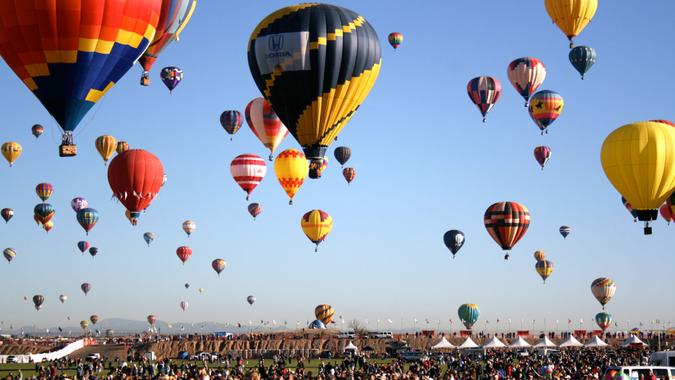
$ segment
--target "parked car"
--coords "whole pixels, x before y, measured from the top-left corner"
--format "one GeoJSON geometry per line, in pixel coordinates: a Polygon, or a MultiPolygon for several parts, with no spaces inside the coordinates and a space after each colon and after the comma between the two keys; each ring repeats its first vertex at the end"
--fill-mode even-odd
{"type": "Polygon", "coordinates": [[[653,373],[660,380],[670,380],[675,379],[675,367],[655,366],[610,366],[605,372],[602,378],[608,378],[606,377],[613,373],[622,372],[627,375],[632,379],[639,379],[643,377],[648,380],[650,373],[653,373]]]}
{"type": "Polygon", "coordinates": [[[393,339],[393,333],[388,331],[379,331],[375,332],[369,332],[368,336],[372,338],[383,339],[393,339]]]}
{"type": "Polygon", "coordinates": [[[356,337],[356,335],[354,331],[343,331],[345,332],[340,332],[337,337],[339,339],[355,339],[356,337]]]}
{"type": "Polygon", "coordinates": [[[7,357],[6,362],[7,363],[18,363],[18,361],[16,357],[12,355],[11,355],[7,357]]]}
{"type": "Polygon", "coordinates": [[[428,358],[428,357],[424,352],[420,351],[418,351],[409,350],[401,353],[400,352],[399,358],[404,361],[409,362],[421,361],[429,359],[428,358]]]}

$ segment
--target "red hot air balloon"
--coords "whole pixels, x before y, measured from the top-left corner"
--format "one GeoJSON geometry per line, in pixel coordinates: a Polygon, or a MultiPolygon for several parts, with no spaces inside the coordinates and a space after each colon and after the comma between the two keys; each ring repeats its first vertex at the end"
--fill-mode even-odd
{"type": "Polygon", "coordinates": [[[221,272],[226,268],[227,264],[225,260],[219,258],[212,261],[212,267],[217,274],[220,275],[221,272]]]}
{"type": "Polygon", "coordinates": [[[158,158],[151,153],[144,150],[136,149],[132,149],[118,154],[111,162],[108,169],[108,180],[114,195],[126,208],[129,212],[132,225],[136,225],[140,213],[146,209],[158,194],[164,179],[164,170],[162,164],[158,158]]]}
{"type": "Polygon", "coordinates": [[[673,219],[673,214],[671,213],[671,209],[667,202],[661,206],[659,210],[661,215],[665,221],[669,224],[673,219]]]}
{"type": "Polygon", "coordinates": [[[254,221],[256,217],[261,214],[262,210],[262,206],[258,203],[252,203],[248,205],[248,210],[251,215],[253,217],[254,221]]]}
{"type": "Polygon", "coordinates": [[[527,208],[523,205],[516,202],[499,202],[490,206],[486,211],[484,215],[484,223],[487,230],[491,237],[506,251],[505,259],[509,259],[509,252],[525,234],[529,228],[530,220],[530,214],[527,208]]]}
{"type": "Polygon", "coordinates": [[[550,158],[552,153],[551,148],[550,148],[546,146],[539,146],[534,149],[534,156],[537,161],[541,167],[542,171],[550,158]]]}
{"type": "Polygon", "coordinates": [[[182,246],[177,248],[176,253],[178,257],[182,262],[183,264],[191,257],[192,253],[192,249],[186,246],[182,246]]]}
{"type": "Polygon", "coordinates": [[[89,293],[92,288],[92,285],[89,283],[84,283],[82,284],[81,285],[81,289],[84,293],[86,296],[89,293]]]}
{"type": "Polygon", "coordinates": [[[236,157],[231,163],[231,173],[233,178],[237,183],[247,194],[247,201],[251,193],[263,179],[266,173],[266,163],[262,158],[254,154],[243,154],[236,157]]]}
{"type": "Polygon", "coordinates": [[[343,169],[343,175],[348,184],[349,184],[355,179],[356,175],[356,171],[355,169],[351,167],[348,167],[343,169]]]}
{"type": "Polygon", "coordinates": [[[153,315],[148,315],[147,318],[148,323],[152,326],[154,326],[157,320],[157,317],[153,315]]]}

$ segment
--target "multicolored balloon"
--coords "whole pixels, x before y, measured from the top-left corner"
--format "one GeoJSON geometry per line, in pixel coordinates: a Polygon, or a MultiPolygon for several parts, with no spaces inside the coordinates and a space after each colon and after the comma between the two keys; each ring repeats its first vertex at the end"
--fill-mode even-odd
{"type": "Polygon", "coordinates": [[[176,254],[183,264],[190,258],[192,254],[192,249],[189,247],[185,246],[181,246],[177,248],[176,253],[176,254]]]}
{"type": "Polygon", "coordinates": [[[529,106],[529,99],[541,85],[544,81],[546,77],[546,70],[544,64],[539,59],[531,57],[523,57],[516,59],[510,63],[507,69],[507,75],[511,83],[516,90],[525,100],[525,107],[529,106]]]}
{"type": "Polygon", "coordinates": [[[91,291],[92,287],[93,286],[89,283],[84,283],[82,284],[81,285],[81,289],[85,295],[85,296],[91,291]]]}
{"type": "Polygon", "coordinates": [[[212,261],[212,265],[211,263],[213,269],[218,275],[226,268],[227,264],[225,260],[219,258],[212,261]]]}
{"type": "Polygon", "coordinates": [[[78,222],[86,232],[87,236],[89,231],[91,231],[98,221],[99,219],[99,214],[97,210],[92,208],[83,208],[85,209],[80,209],[77,213],[76,217],[78,222]]]}
{"type": "Polygon", "coordinates": [[[14,212],[13,209],[9,208],[3,208],[0,212],[0,214],[5,221],[6,223],[14,216],[14,212]]]}
{"type": "Polygon", "coordinates": [[[3,255],[6,260],[10,263],[16,256],[16,251],[12,248],[5,248],[3,251],[3,255]]]}
{"type": "Polygon", "coordinates": [[[107,165],[108,160],[112,157],[116,150],[118,143],[117,139],[113,136],[109,135],[103,135],[98,137],[95,141],[95,145],[96,149],[104,161],[104,165],[108,166],[107,165]]]}
{"type": "Polygon", "coordinates": [[[585,73],[596,63],[596,54],[595,50],[591,47],[585,46],[578,46],[570,50],[569,55],[569,59],[574,68],[581,74],[581,78],[583,81],[585,73]]]}
{"type": "Polygon", "coordinates": [[[48,233],[53,229],[54,225],[54,224],[53,220],[50,220],[42,225],[42,228],[48,233]]]}
{"type": "Polygon", "coordinates": [[[308,176],[312,179],[317,179],[321,178],[323,171],[327,168],[328,164],[328,157],[324,157],[320,159],[314,159],[309,162],[309,171],[308,176]]]}
{"type": "Polygon", "coordinates": [[[483,117],[483,123],[485,123],[487,115],[500,98],[501,94],[501,84],[496,78],[487,76],[480,76],[470,80],[467,85],[467,90],[469,97],[473,103],[477,106],[483,117]]]}
{"type": "Polygon", "coordinates": [[[90,243],[86,241],[79,241],[77,244],[78,249],[83,253],[87,251],[90,247],[90,243]]]}
{"type": "Polygon", "coordinates": [[[393,48],[397,49],[400,44],[402,43],[404,38],[402,34],[398,32],[393,32],[388,35],[388,41],[393,48]]]}
{"type": "Polygon", "coordinates": [[[543,90],[534,94],[530,100],[530,102],[528,110],[532,119],[541,131],[541,134],[548,133],[547,128],[561,115],[564,105],[563,98],[556,92],[548,90],[543,90]]]}
{"type": "Polygon", "coordinates": [[[232,141],[233,135],[241,128],[242,122],[242,116],[240,112],[236,110],[227,110],[222,113],[220,117],[220,121],[221,125],[230,136],[231,134],[230,141],[232,141]]]}
{"type": "Polygon", "coordinates": [[[40,184],[36,185],[35,191],[37,195],[43,202],[50,198],[53,192],[53,185],[52,185],[48,183],[38,183],[40,184]]]}
{"type": "Polygon", "coordinates": [[[260,157],[254,154],[243,154],[236,157],[231,163],[230,168],[232,176],[235,181],[247,194],[246,200],[249,200],[250,194],[258,185],[263,179],[267,170],[265,161],[260,157]]]}
{"type": "Polygon", "coordinates": [[[196,222],[192,220],[187,220],[183,222],[182,227],[183,231],[187,234],[188,237],[190,237],[192,233],[196,230],[196,222]]]}
{"type": "Polygon", "coordinates": [[[536,261],[542,261],[546,259],[546,256],[545,251],[541,250],[538,250],[534,252],[534,255],[533,255],[536,261]]]}
{"type": "Polygon", "coordinates": [[[321,321],[325,325],[329,324],[329,323],[333,322],[333,318],[335,311],[331,305],[326,304],[323,304],[316,306],[314,312],[316,319],[321,321]]]}
{"type": "Polygon", "coordinates": [[[355,168],[351,167],[347,167],[342,170],[343,176],[349,185],[356,177],[356,172],[355,168]]]}
{"type": "Polygon", "coordinates": [[[161,70],[160,75],[161,79],[164,84],[170,91],[170,94],[176,88],[183,78],[183,72],[180,68],[172,66],[168,66],[170,67],[165,67],[161,70]]]}
{"type": "Polygon", "coordinates": [[[252,131],[270,152],[269,160],[272,161],[274,152],[284,139],[288,135],[289,131],[279,118],[268,101],[261,97],[250,101],[245,110],[245,115],[247,123],[252,131]]]}
{"type": "Polygon", "coordinates": [[[262,210],[262,206],[258,203],[252,203],[248,205],[248,211],[253,218],[255,220],[257,216],[261,214],[262,210]]]}
{"type": "Polygon", "coordinates": [[[275,159],[274,168],[275,174],[280,184],[289,197],[289,204],[292,204],[293,198],[303,184],[308,174],[308,167],[309,163],[301,151],[294,149],[288,149],[281,152],[275,159]]]}
{"type": "Polygon", "coordinates": [[[44,132],[44,128],[43,126],[39,124],[36,124],[31,127],[31,132],[37,140],[44,132]]]}
{"type": "Polygon", "coordinates": [[[333,221],[332,217],[322,210],[312,210],[304,214],[301,220],[301,226],[306,236],[316,245],[315,252],[317,252],[319,244],[323,241],[333,228],[333,221]]]}
{"type": "Polygon", "coordinates": [[[484,224],[489,234],[501,248],[507,252],[504,258],[509,259],[509,252],[518,241],[522,239],[529,227],[530,221],[530,214],[527,208],[522,204],[515,202],[499,202],[490,206],[486,211],[484,215],[484,224]]]}
{"type": "Polygon", "coordinates": [[[457,252],[461,249],[465,242],[465,236],[463,232],[458,230],[453,230],[448,231],[444,234],[443,239],[445,246],[451,251],[453,259],[454,259],[457,252]]]}
{"type": "MultiPolygon", "coordinates": [[[[8,162],[10,167],[12,167],[14,162],[18,159],[22,152],[22,148],[21,145],[15,142],[5,142],[0,148],[0,150],[3,156],[8,162]]],[[[2,32],[1,27],[0,26],[0,37],[2,32]]],[[[0,48],[2,48],[2,42],[0,42],[0,48]]]]}
{"type": "Polygon", "coordinates": [[[534,157],[541,167],[541,170],[543,170],[546,164],[549,160],[551,156],[552,152],[550,147],[546,146],[539,146],[534,149],[534,157]]]}
{"type": "Polygon", "coordinates": [[[598,0],[545,0],[546,11],[553,21],[567,37],[571,41],[569,45],[570,49],[574,47],[573,40],[586,26],[592,20],[597,8],[598,0]]]}
{"type": "Polygon", "coordinates": [[[72,209],[76,212],[80,210],[88,207],[88,203],[87,200],[81,197],[77,197],[72,199],[70,204],[72,209]]]}
{"type": "Polygon", "coordinates": [[[602,306],[604,310],[606,304],[611,300],[614,295],[616,291],[616,286],[615,282],[611,279],[602,277],[594,280],[591,285],[591,290],[593,295],[598,301],[602,306]]]}
{"type": "Polygon", "coordinates": [[[612,315],[608,313],[604,312],[600,312],[595,315],[595,321],[596,323],[602,330],[604,332],[610,327],[613,320],[612,315]]]}
{"type": "Polygon", "coordinates": [[[55,213],[55,209],[51,204],[47,203],[40,203],[34,207],[34,214],[36,221],[40,224],[44,224],[50,221],[52,217],[53,217],[55,213]]]}
{"type": "Polygon", "coordinates": [[[536,272],[538,273],[543,280],[544,284],[545,284],[546,279],[552,274],[553,270],[553,264],[551,261],[545,260],[539,260],[535,265],[536,272]]]}
{"type": "Polygon", "coordinates": [[[622,196],[621,199],[621,201],[624,206],[630,213],[634,220],[634,222],[637,222],[638,214],[637,216],[637,211],[633,209],[631,204],[622,196]]]}
{"type": "Polygon", "coordinates": [[[571,227],[563,225],[559,228],[559,232],[565,239],[571,232],[571,227]]]}
{"type": "Polygon", "coordinates": [[[477,304],[467,303],[461,305],[458,309],[458,314],[459,318],[462,322],[466,328],[470,330],[474,324],[478,321],[480,315],[480,311],[477,304]]]}
{"type": "Polygon", "coordinates": [[[125,141],[118,141],[117,144],[115,151],[118,153],[116,154],[120,154],[129,150],[129,143],[125,141]]]}
{"type": "Polygon", "coordinates": [[[345,146],[338,146],[340,147],[336,147],[334,151],[334,155],[336,159],[342,166],[350,159],[351,155],[352,152],[350,148],[345,146]]]}

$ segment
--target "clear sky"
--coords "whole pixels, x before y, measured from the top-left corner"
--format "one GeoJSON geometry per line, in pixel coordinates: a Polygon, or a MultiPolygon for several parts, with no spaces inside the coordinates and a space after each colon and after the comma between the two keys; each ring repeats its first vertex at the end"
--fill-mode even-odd
{"type": "MultiPolygon", "coordinates": [[[[226,1],[202,0],[179,42],[166,49],[154,68],[151,88],[139,87],[140,67],[134,67],[76,129],[77,158],[58,158],[60,131],[55,122],[4,63],[0,65],[0,141],[20,141],[25,151],[13,168],[0,164],[0,207],[12,207],[16,214],[9,224],[0,223],[0,246],[15,248],[18,254],[13,263],[0,262],[0,318],[4,324],[53,326],[99,314],[102,319],[116,317],[141,320],[151,313],[166,321],[199,321],[312,320],[315,305],[328,302],[346,319],[393,320],[395,329],[427,318],[447,329],[460,304],[471,301],[481,306],[481,322],[512,319],[514,328],[535,318],[537,329],[583,318],[587,328],[600,306],[590,293],[591,280],[609,275],[619,287],[607,309],[623,327],[656,319],[675,322],[673,238],[675,227],[658,220],[652,236],[643,237],[641,225],[634,223],[602,171],[599,158],[601,144],[609,132],[632,121],[660,118],[675,119],[675,85],[673,44],[675,3],[669,0],[643,2],[601,1],[595,17],[576,42],[595,47],[599,59],[583,82],[568,61],[568,42],[547,15],[542,1],[418,1],[339,1],[341,5],[361,13],[378,32],[383,49],[382,71],[370,95],[333,145],[350,145],[358,177],[348,188],[333,157],[322,180],[307,180],[291,207],[268,164],[268,175],[251,197],[265,209],[255,222],[248,216],[245,195],[230,177],[229,162],[240,153],[268,154],[246,125],[231,142],[217,120],[224,109],[243,109],[259,93],[247,69],[246,46],[251,31],[264,16],[288,3],[277,1],[226,1]],[[95,137],[108,133],[157,155],[162,161],[169,181],[135,228],[127,222],[121,205],[112,200],[104,165],[94,147],[95,137]],[[549,72],[542,88],[554,90],[563,95],[566,107],[547,135],[541,136],[505,74],[509,61],[522,56],[539,57],[549,72]],[[488,205],[503,200],[519,201],[529,208],[533,219],[529,231],[513,251],[509,262],[485,230],[482,219],[488,205]],[[497,76],[504,90],[486,125],[466,94],[466,82],[477,75],[497,76]],[[96,258],[80,255],[75,243],[86,237],[68,203],[75,196],[84,196],[102,217],[87,239],[100,250],[96,258]],[[317,207],[333,216],[335,227],[317,253],[300,228],[300,216],[317,207]],[[48,235],[32,221],[36,184],[43,181],[54,184],[55,227],[48,235]],[[186,77],[171,96],[159,80],[159,68],[179,65],[186,77]],[[556,267],[545,286],[534,270],[533,251],[544,249],[556,267]],[[443,232],[455,228],[465,232],[466,243],[454,261],[442,242],[443,232]],[[544,172],[540,170],[531,153],[536,145],[549,145],[554,153],[544,172]],[[385,42],[388,32],[401,31],[406,39],[396,52],[385,42]],[[190,245],[195,253],[183,266],[174,253],[177,246],[190,245]],[[197,221],[197,231],[188,239],[180,227],[186,218],[197,221]],[[229,262],[219,278],[209,265],[218,256],[229,262]],[[43,309],[36,313],[29,298],[38,292],[47,298],[43,309]],[[45,124],[46,133],[36,141],[29,132],[33,123],[45,124]],[[141,237],[145,231],[156,231],[158,239],[148,248],[141,237]],[[564,223],[574,229],[566,241],[557,232],[564,223]],[[86,298],[79,289],[81,282],[91,282],[94,288],[86,298]],[[259,301],[251,308],[244,299],[253,293],[259,301]],[[181,299],[192,304],[187,313],[178,309],[181,299]],[[71,298],[62,306],[57,299],[62,292],[71,298]]],[[[280,149],[299,147],[289,135],[280,149]]]]}

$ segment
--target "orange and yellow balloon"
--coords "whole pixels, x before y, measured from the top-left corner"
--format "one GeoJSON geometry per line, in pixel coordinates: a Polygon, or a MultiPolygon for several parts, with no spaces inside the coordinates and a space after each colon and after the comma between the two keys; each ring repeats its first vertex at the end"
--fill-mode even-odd
{"type": "Polygon", "coordinates": [[[318,246],[332,230],[333,226],[333,222],[332,217],[322,210],[312,210],[303,215],[301,222],[301,226],[305,234],[312,242],[316,244],[315,252],[318,252],[318,246]]]}
{"type": "Polygon", "coordinates": [[[107,165],[107,163],[110,158],[115,152],[117,145],[117,141],[115,137],[110,135],[102,135],[97,138],[95,142],[96,149],[104,161],[104,164],[107,165]]]}
{"type": "Polygon", "coordinates": [[[8,162],[10,167],[12,166],[14,162],[18,159],[22,152],[22,148],[20,144],[16,142],[7,142],[1,145],[1,150],[2,154],[8,162]]]}
{"type": "Polygon", "coordinates": [[[588,24],[593,17],[597,9],[598,4],[598,0],[545,0],[545,5],[547,12],[553,21],[568,38],[570,42],[570,48],[574,48],[573,40],[588,24]]]}
{"type": "Polygon", "coordinates": [[[293,198],[303,184],[308,172],[309,163],[305,156],[301,151],[294,149],[288,149],[281,152],[275,159],[274,168],[275,173],[280,184],[289,197],[289,204],[292,204],[293,198]]]}
{"type": "Polygon", "coordinates": [[[315,316],[317,320],[319,320],[326,325],[332,322],[335,311],[331,305],[325,304],[320,304],[315,309],[315,316]]]}

